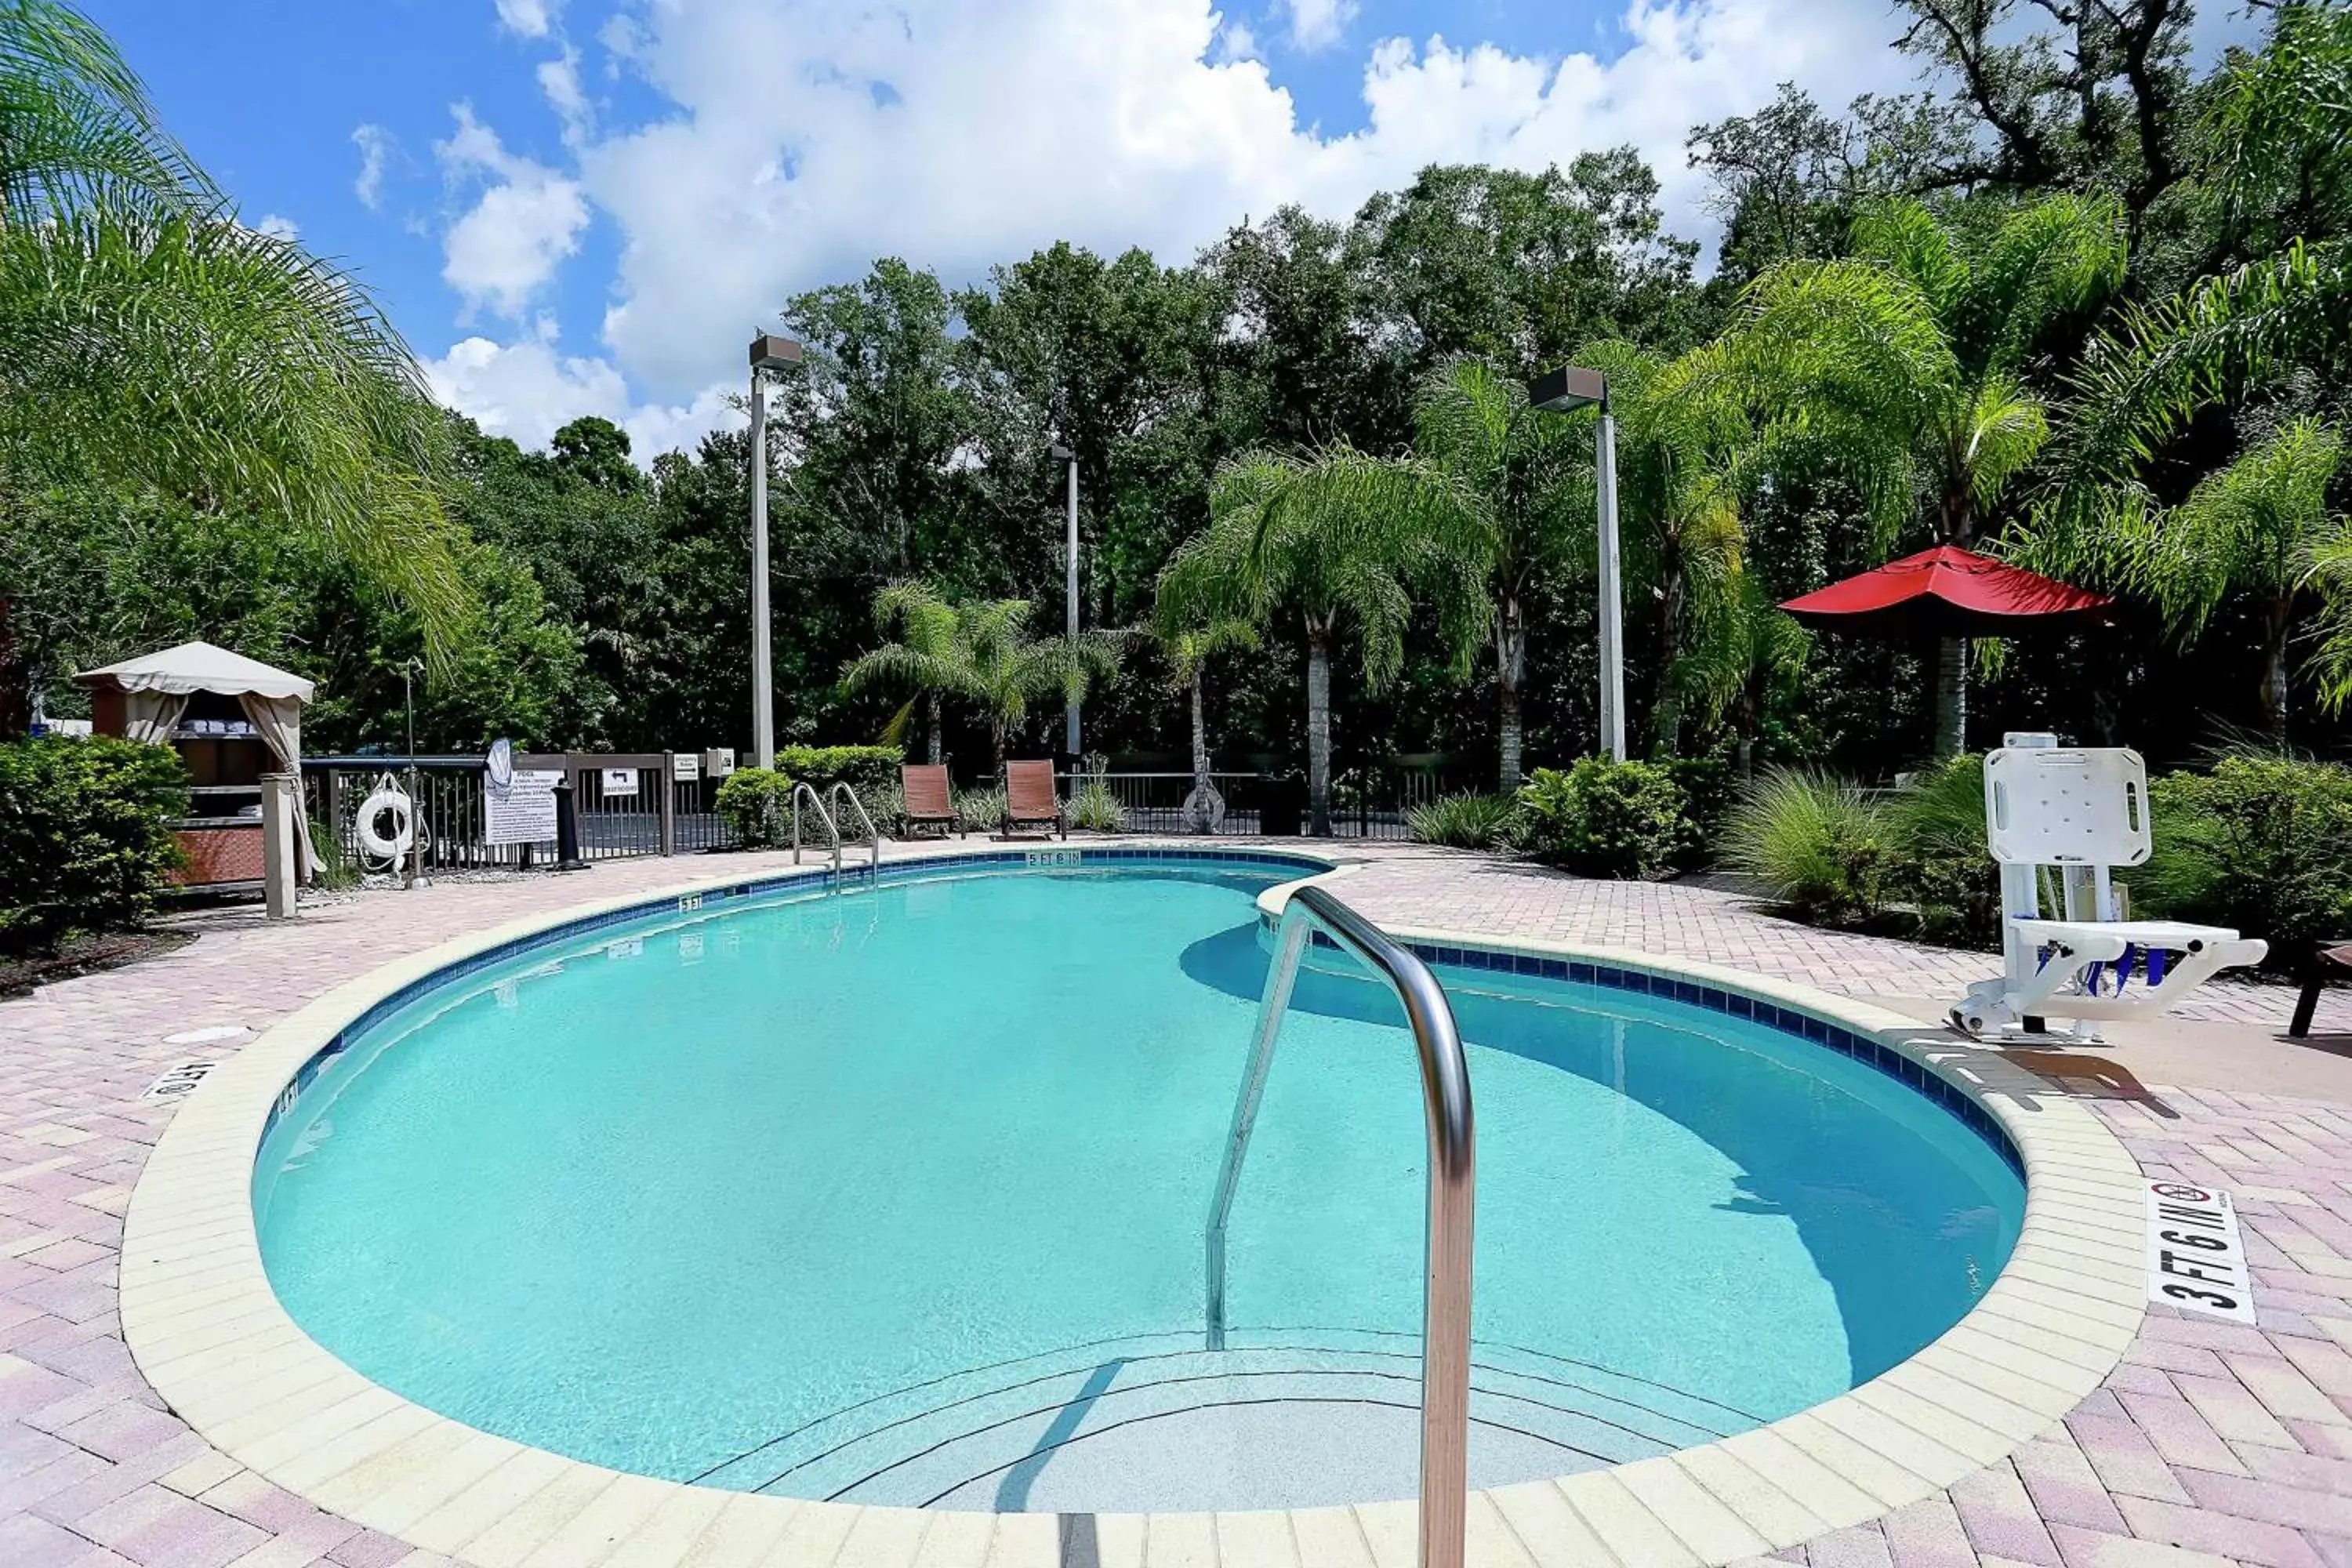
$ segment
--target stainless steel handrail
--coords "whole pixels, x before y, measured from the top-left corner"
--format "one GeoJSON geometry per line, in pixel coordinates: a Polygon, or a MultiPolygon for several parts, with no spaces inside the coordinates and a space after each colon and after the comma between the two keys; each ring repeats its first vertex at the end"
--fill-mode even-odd
{"type": "Polygon", "coordinates": [[[825,825],[831,842],[833,868],[837,874],[842,868],[842,847],[837,826],[813,786],[803,781],[795,784],[792,797],[793,864],[801,863],[802,842],[801,825],[801,799],[806,796],[818,819],[825,825]]]}
{"type": "Polygon", "coordinates": [[[878,869],[880,857],[879,836],[870,815],[855,791],[845,781],[836,781],[828,793],[828,799],[837,802],[845,798],[865,827],[870,853],[869,869],[878,869]]]}
{"type": "Polygon", "coordinates": [[[1207,1233],[1208,1347],[1224,1349],[1226,1230],[1228,1218],[1281,1025],[1307,946],[1316,930],[1360,956],[1397,996],[1414,1038],[1422,1072],[1427,1122],[1428,1159],[1419,1552],[1421,1568],[1461,1568],[1465,1557],[1472,1241],[1475,1186],[1475,1130],[1467,1064],[1446,994],[1424,963],[1322,887],[1304,885],[1291,891],[1281,921],[1260,1006],[1254,1046],[1235,1109],[1207,1233]]]}

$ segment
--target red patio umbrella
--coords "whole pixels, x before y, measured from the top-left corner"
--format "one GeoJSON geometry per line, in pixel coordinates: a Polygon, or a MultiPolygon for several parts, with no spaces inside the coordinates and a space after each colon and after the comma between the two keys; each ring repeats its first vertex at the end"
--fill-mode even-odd
{"type": "Polygon", "coordinates": [[[1809,626],[1893,639],[2016,636],[2030,631],[2060,630],[2104,620],[2112,599],[1951,545],[1939,545],[1782,603],[1780,607],[1809,626]]]}

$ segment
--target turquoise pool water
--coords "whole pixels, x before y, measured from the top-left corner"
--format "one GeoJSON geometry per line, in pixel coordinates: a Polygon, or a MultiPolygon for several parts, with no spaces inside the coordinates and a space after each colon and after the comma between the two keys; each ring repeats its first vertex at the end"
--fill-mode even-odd
{"type": "MultiPolygon", "coordinates": [[[[605,930],[455,981],[367,1029],[279,1119],[262,1148],[254,1188],[266,1270],[292,1318],[362,1373],[438,1412],[522,1441],[623,1469],[724,1487],[871,1502],[1064,1510],[1280,1506],[1411,1495],[1421,1299],[1423,1131],[1416,1062],[1390,998],[1367,981],[1308,974],[1282,1038],[1231,1226],[1231,1349],[1202,1349],[1202,1230],[1265,965],[1252,897],[1274,877],[1202,863],[946,875],[837,893],[781,895],[605,930]]],[[[1781,1417],[1880,1373],[1950,1326],[2000,1269],[2022,1214],[2021,1183],[1988,1144],[1946,1111],[1871,1068],[1753,1022],[1614,990],[1440,967],[1470,1049],[1478,1133],[1473,1482],[1490,1485],[1644,1456],[1781,1417]]]]}

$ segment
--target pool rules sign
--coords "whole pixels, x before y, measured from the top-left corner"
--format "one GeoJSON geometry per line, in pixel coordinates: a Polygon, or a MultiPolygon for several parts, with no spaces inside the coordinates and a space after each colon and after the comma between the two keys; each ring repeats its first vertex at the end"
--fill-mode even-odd
{"type": "Polygon", "coordinates": [[[2178,1181],[2150,1181],[2146,1187],[2146,1263],[2149,1300],[2249,1325],[2255,1323],[2247,1268],[2237,1218],[2228,1194],[2217,1189],[2178,1181]]]}

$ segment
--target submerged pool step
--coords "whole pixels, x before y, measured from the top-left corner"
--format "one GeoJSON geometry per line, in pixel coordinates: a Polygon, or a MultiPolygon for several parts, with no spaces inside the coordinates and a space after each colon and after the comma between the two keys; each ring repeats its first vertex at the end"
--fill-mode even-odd
{"type": "MultiPolygon", "coordinates": [[[[865,1503],[1007,1510],[1054,1510],[1064,1494],[1102,1500],[1108,1487],[1120,1508],[1163,1508],[1212,1477],[1233,1505],[1274,1507],[1412,1490],[1418,1441],[1419,1353],[1415,1336],[1328,1331],[1234,1332],[1224,1352],[1203,1351],[1198,1334],[1139,1336],[971,1370],[862,1402],[780,1436],[703,1474],[706,1485],[865,1503]]],[[[1473,1376],[1472,1483],[1489,1486],[1643,1458],[1740,1430],[1754,1418],[1661,1385],[1508,1347],[1479,1346],[1473,1376]]]]}

